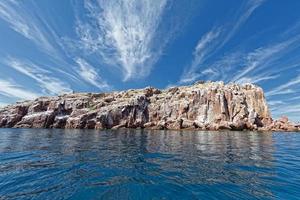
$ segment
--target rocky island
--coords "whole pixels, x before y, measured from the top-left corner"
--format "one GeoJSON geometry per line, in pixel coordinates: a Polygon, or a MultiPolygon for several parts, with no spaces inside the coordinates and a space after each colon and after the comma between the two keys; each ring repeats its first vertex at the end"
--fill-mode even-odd
{"type": "Polygon", "coordinates": [[[252,84],[239,85],[234,83],[226,84],[222,82],[208,82],[198,81],[194,85],[177,87],[161,90],[150,87],[143,89],[139,89],[107,93],[78,93],[68,94],[52,97],[41,97],[32,101],[26,101],[7,106],[0,110],[0,127],[5,128],[55,128],[78,129],[108,129],[131,128],[160,129],[169,129],[178,130],[182,129],[203,130],[248,130],[271,131],[300,131],[300,126],[292,123],[285,117],[278,120],[273,120],[270,114],[264,94],[263,90],[259,87],[252,84]]]}

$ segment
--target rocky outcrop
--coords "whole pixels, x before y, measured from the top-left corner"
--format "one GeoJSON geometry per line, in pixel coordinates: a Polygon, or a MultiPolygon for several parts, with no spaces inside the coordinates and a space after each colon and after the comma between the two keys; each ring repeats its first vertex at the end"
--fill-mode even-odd
{"type": "Polygon", "coordinates": [[[160,90],[150,87],[144,89],[107,93],[83,93],[67,94],[55,97],[41,97],[33,101],[27,101],[8,106],[0,110],[0,127],[31,128],[54,128],[87,129],[108,129],[131,128],[162,129],[177,129],[222,130],[222,129],[233,130],[274,130],[295,131],[299,131],[299,126],[294,125],[285,118],[278,120],[272,120],[263,92],[261,88],[251,84],[240,85],[234,84],[229,84],[225,85],[221,82],[198,82],[190,86],[175,87],[164,90],[160,90]]]}
{"type": "Polygon", "coordinates": [[[283,115],[280,119],[272,121],[271,122],[266,124],[267,125],[263,127],[259,130],[272,131],[294,131],[292,132],[300,131],[300,126],[299,124],[297,125],[290,121],[289,121],[288,117],[284,116],[283,115]]]}

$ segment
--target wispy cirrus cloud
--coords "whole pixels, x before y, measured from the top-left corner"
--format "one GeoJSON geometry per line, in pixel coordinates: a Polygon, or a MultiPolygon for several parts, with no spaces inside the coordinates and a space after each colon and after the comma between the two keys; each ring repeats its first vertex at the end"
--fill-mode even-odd
{"type": "MultiPolygon", "coordinates": [[[[0,19],[4,20],[9,26],[12,29],[32,42],[42,53],[46,54],[51,63],[45,66],[41,65],[38,66],[32,62],[26,61],[23,59],[12,58],[6,60],[8,65],[21,73],[37,81],[42,89],[44,94],[52,95],[71,91],[70,87],[67,82],[70,80],[77,83],[83,81],[95,86],[96,82],[92,81],[92,73],[94,77],[99,80],[100,75],[96,74],[98,70],[91,71],[91,67],[88,72],[81,73],[77,73],[78,69],[76,59],[69,55],[70,50],[68,45],[67,47],[63,40],[55,30],[55,28],[51,26],[35,1],[27,1],[26,3],[23,1],[8,0],[6,1],[0,1],[0,19]],[[68,77],[65,82],[60,80],[55,74],[62,76],[68,77]],[[82,74],[87,75],[89,72],[90,78],[89,82],[85,79],[88,78],[82,74]]],[[[100,84],[98,83],[96,87],[100,88],[100,84]]],[[[102,79],[102,83],[106,82],[102,79]]]]}
{"type": "Polygon", "coordinates": [[[28,99],[34,99],[38,97],[39,95],[40,94],[31,91],[15,83],[11,80],[4,80],[0,79],[0,94],[5,96],[14,98],[19,99],[27,100],[28,99]]]}
{"type": "Polygon", "coordinates": [[[243,77],[237,80],[236,83],[242,84],[245,83],[251,83],[256,84],[262,81],[265,81],[275,79],[279,77],[279,75],[266,75],[263,74],[254,76],[247,77],[243,77]]]}
{"type": "Polygon", "coordinates": [[[300,89],[298,89],[300,85],[300,75],[298,75],[298,76],[283,84],[267,92],[266,95],[270,97],[271,96],[285,94],[296,93],[300,94],[300,89]]]}
{"type": "Polygon", "coordinates": [[[81,58],[77,58],[76,61],[77,65],[78,63],[79,68],[77,71],[77,72],[85,81],[102,90],[107,90],[111,88],[107,83],[107,82],[102,79],[94,67],[85,60],[81,58]]]}
{"type": "MultiPolygon", "coordinates": [[[[190,67],[186,70],[181,78],[180,82],[182,83],[186,83],[195,81],[200,75],[196,71],[199,66],[200,65],[205,62],[205,61],[215,49],[216,47],[216,40],[222,31],[219,29],[217,30],[213,30],[204,35],[198,42],[197,46],[195,48],[194,53],[193,51],[194,58],[190,67]]],[[[214,71],[212,70],[207,69],[204,73],[210,72],[214,71]]]]}
{"type": "MultiPolygon", "coordinates": [[[[194,57],[190,66],[186,67],[181,77],[179,83],[189,83],[194,81],[202,76],[207,74],[202,72],[209,69],[204,68],[208,65],[207,60],[210,58],[220,50],[221,50],[224,45],[230,41],[230,40],[247,20],[258,7],[262,5],[265,0],[248,0],[237,12],[237,16],[232,19],[232,25],[223,25],[218,27],[214,27],[211,31],[207,32],[198,42],[193,53],[194,57]]],[[[216,75],[218,70],[211,68],[210,67],[210,71],[216,72],[212,75],[216,75]]]]}
{"type": "Polygon", "coordinates": [[[223,38],[221,43],[218,45],[219,47],[220,48],[224,46],[236,33],[240,28],[248,19],[257,8],[263,4],[266,0],[249,0],[238,10],[237,15],[238,17],[236,18],[233,26],[229,28],[228,32],[226,33],[224,38],[223,38]]]}
{"type": "Polygon", "coordinates": [[[24,2],[15,0],[7,0],[3,1],[0,1],[0,18],[5,21],[9,24],[11,28],[33,42],[37,46],[43,49],[46,53],[51,55],[56,54],[56,50],[49,40],[50,35],[48,34],[46,29],[44,28],[45,26],[39,19],[34,12],[29,9],[26,9],[26,5],[24,2]]]}
{"type": "Polygon", "coordinates": [[[9,58],[4,61],[4,62],[7,66],[12,68],[26,76],[31,78],[37,82],[39,87],[41,88],[44,94],[49,94],[54,95],[71,92],[70,86],[66,83],[57,78],[53,73],[48,70],[45,69],[48,67],[40,67],[33,63],[29,61],[21,60],[15,58],[9,57],[9,58]]]}
{"type": "Polygon", "coordinates": [[[282,116],[288,116],[295,120],[298,120],[300,123],[299,119],[300,120],[299,114],[300,110],[300,104],[288,102],[284,102],[280,104],[276,104],[275,106],[272,106],[271,112],[275,118],[278,118],[282,116]]]}
{"type": "MultiPolygon", "coordinates": [[[[246,82],[257,83],[263,81],[271,80],[280,77],[281,72],[284,71],[296,69],[299,65],[300,59],[297,57],[286,59],[286,55],[296,52],[300,47],[300,39],[299,34],[280,41],[265,45],[250,51],[233,50],[232,52],[212,62],[205,62],[206,58],[202,60],[203,56],[195,56],[192,65],[188,72],[190,73],[185,73],[180,82],[189,82],[194,81],[199,78],[206,78],[208,75],[211,80],[218,79],[227,82],[248,83],[246,82]],[[198,64],[202,64],[201,71],[198,64]]],[[[204,50],[204,55],[210,53],[210,46],[208,49],[204,50]]]]}
{"type": "Polygon", "coordinates": [[[95,1],[87,1],[85,3],[85,7],[90,14],[90,23],[83,22],[78,20],[77,32],[84,47],[89,50],[100,54],[102,58],[105,62],[121,68],[123,72],[125,81],[137,77],[144,77],[148,75],[153,65],[157,60],[162,52],[163,47],[170,36],[166,35],[159,35],[163,38],[158,39],[156,38],[164,11],[167,5],[167,0],[152,1],[144,0],[138,0],[124,1],[120,0],[112,1],[100,0],[95,3],[95,1]]]}
{"type": "Polygon", "coordinates": [[[300,78],[299,71],[298,71],[295,77],[286,82],[281,84],[274,88],[270,90],[266,93],[267,98],[269,99],[268,104],[270,105],[270,109],[274,117],[277,118],[284,115],[294,120],[298,120],[300,123],[300,115],[299,117],[300,107],[299,101],[300,99],[300,78]]]}
{"type": "MultiPolygon", "coordinates": [[[[299,45],[295,45],[295,42],[299,40],[299,37],[294,37],[284,41],[256,49],[253,51],[248,53],[243,57],[240,60],[243,62],[241,66],[241,70],[238,70],[237,74],[230,80],[234,82],[238,81],[250,74],[251,74],[256,77],[260,75],[260,79],[265,80],[262,78],[267,77],[266,74],[261,74],[266,68],[268,73],[274,73],[277,71],[276,69],[272,70],[270,66],[277,64],[280,59],[284,58],[285,55],[299,45]]],[[[273,77],[277,77],[275,76],[270,76],[273,77]]]]}

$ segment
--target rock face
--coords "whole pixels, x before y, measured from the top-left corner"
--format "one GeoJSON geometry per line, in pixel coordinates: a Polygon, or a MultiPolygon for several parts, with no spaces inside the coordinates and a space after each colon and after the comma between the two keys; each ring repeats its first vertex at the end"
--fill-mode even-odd
{"type": "Polygon", "coordinates": [[[242,85],[232,84],[225,85],[221,82],[199,82],[189,86],[175,87],[164,90],[160,90],[150,87],[139,90],[132,90],[108,93],[84,93],[68,94],[56,97],[41,97],[33,101],[27,101],[6,107],[0,110],[0,127],[29,128],[39,128],[102,129],[135,128],[160,129],[186,129],[219,130],[223,129],[234,130],[274,130],[295,131],[299,131],[299,126],[294,125],[285,118],[279,120],[273,121],[270,115],[263,91],[261,88],[251,84],[242,85]]]}

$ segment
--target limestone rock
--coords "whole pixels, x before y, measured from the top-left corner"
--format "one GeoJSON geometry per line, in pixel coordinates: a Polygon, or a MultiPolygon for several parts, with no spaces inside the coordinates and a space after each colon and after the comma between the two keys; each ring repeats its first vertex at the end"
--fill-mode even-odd
{"type": "Polygon", "coordinates": [[[263,90],[259,87],[252,84],[239,85],[231,83],[226,85],[222,82],[208,82],[200,81],[192,85],[177,87],[161,90],[150,87],[144,89],[107,93],[83,93],[67,94],[55,97],[41,97],[33,101],[27,101],[8,106],[0,110],[0,127],[6,127],[51,128],[106,129],[132,128],[163,129],[172,129],[176,130],[183,129],[214,130],[271,130],[298,131],[300,126],[292,123],[285,117],[278,120],[272,120],[264,95],[263,90]]]}
{"type": "Polygon", "coordinates": [[[259,130],[263,130],[280,131],[287,131],[289,132],[300,131],[300,126],[293,123],[289,121],[288,117],[284,116],[283,115],[280,119],[272,121],[271,123],[265,124],[267,125],[263,127],[259,130]]]}

